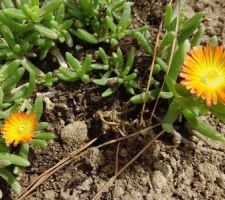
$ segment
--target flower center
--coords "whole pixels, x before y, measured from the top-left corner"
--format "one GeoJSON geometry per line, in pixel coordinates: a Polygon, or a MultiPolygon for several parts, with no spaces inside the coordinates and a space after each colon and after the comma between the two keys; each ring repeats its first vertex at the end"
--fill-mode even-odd
{"type": "Polygon", "coordinates": [[[202,83],[209,87],[214,88],[218,87],[219,85],[223,84],[224,80],[223,81],[223,76],[222,72],[221,72],[216,69],[211,68],[211,69],[204,71],[204,73],[202,73],[201,79],[202,83]]]}
{"type": "Polygon", "coordinates": [[[19,134],[24,134],[25,133],[29,130],[29,126],[26,124],[21,124],[20,126],[19,124],[18,131],[19,134]]]}

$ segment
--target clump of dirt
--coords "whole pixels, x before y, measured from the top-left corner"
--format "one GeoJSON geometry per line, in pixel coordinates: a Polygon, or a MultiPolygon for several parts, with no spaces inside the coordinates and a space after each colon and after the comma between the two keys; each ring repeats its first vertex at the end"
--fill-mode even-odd
{"type": "MultiPolygon", "coordinates": [[[[112,144],[98,149],[97,145],[114,138],[120,137],[122,133],[127,134],[141,128],[136,122],[141,108],[136,106],[131,112],[127,112],[123,115],[111,115],[113,112],[119,114],[132,106],[127,102],[128,98],[121,89],[114,96],[101,100],[102,91],[94,85],[85,85],[81,83],[57,83],[54,87],[48,90],[39,87],[39,91],[44,97],[46,108],[43,119],[51,124],[49,130],[57,133],[57,138],[44,149],[32,149],[29,156],[32,166],[18,177],[24,188],[28,186],[36,177],[55,164],[85,142],[98,136],[98,141],[84,154],[54,174],[25,199],[28,200],[87,200],[92,198],[106,183],[115,173],[115,159],[116,145],[112,144]],[[103,115],[104,119],[111,122],[119,123],[117,131],[110,126],[106,128],[99,112],[103,115]]],[[[165,135],[153,143],[149,149],[129,168],[120,176],[116,180],[112,186],[102,195],[101,199],[116,200],[137,200],[166,199],[185,200],[194,199],[198,200],[225,199],[225,143],[214,142],[192,131],[187,131],[189,127],[184,127],[175,136],[165,135]],[[183,132],[187,132],[184,137],[183,132]]],[[[225,42],[223,22],[225,22],[225,3],[217,0],[198,0],[190,4],[188,13],[192,14],[200,10],[207,12],[204,22],[208,36],[217,34],[220,40],[225,42]]],[[[152,34],[154,38],[163,14],[166,1],[141,0],[134,2],[133,13],[136,25],[148,23],[153,28],[152,34]]],[[[145,134],[121,142],[119,152],[119,169],[123,166],[157,133],[159,129],[155,129],[145,134]]],[[[225,125],[210,116],[208,121],[218,129],[225,136],[225,125]]],[[[146,69],[145,74],[148,68],[147,59],[141,59],[141,55],[138,59],[139,65],[146,69]]],[[[16,199],[16,195],[7,193],[5,200],[16,199]]]]}
{"type": "Polygon", "coordinates": [[[84,122],[80,121],[75,121],[65,126],[61,131],[61,132],[60,136],[62,140],[65,145],[65,148],[67,148],[69,147],[73,149],[74,148],[78,148],[79,146],[80,145],[88,141],[88,131],[87,126],[84,122]]]}
{"type": "Polygon", "coordinates": [[[192,2],[191,6],[194,12],[202,11],[205,12],[205,18],[204,22],[206,29],[206,35],[210,37],[215,35],[218,36],[218,37],[223,44],[225,44],[225,30],[224,26],[225,20],[225,1],[216,0],[210,1],[212,0],[199,0],[197,1],[192,1],[192,2]]]}

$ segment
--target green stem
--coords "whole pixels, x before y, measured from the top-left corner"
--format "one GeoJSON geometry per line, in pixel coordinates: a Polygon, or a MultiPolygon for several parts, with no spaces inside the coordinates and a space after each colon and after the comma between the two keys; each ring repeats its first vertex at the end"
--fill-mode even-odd
{"type": "Polygon", "coordinates": [[[173,101],[170,105],[168,110],[162,121],[162,126],[165,131],[171,133],[174,131],[173,123],[175,122],[179,115],[181,109],[177,101],[175,100],[173,100],[173,101]]]}

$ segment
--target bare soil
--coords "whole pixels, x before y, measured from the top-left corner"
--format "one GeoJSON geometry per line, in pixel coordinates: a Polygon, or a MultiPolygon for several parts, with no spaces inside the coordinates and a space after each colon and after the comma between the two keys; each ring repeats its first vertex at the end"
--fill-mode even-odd
{"type": "MultiPolygon", "coordinates": [[[[115,155],[116,145],[111,145],[98,149],[97,145],[114,138],[118,138],[123,134],[128,134],[142,128],[138,123],[140,110],[139,106],[134,107],[128,102],[129,96],[125,94],[123,90],[119,90],[114,96],[101,100],[101,90],[90,84],[74,83],[67,84],[59,81],[53,88],[39,88],[38,92],[42,93],[45,97],[46,107],[43,119],[50,123],[50,129],[56,133],[57,137],[46,149],[32,149],[29,156],[31,167],[26,169],[18,178],[22,184],[23,188],[27,187],[36,177],[55,164],[74,150],[95,137],[100,136],[98,140],[87,153],[54,174],[25,199],[27,200],[89,200],[114,175],[115,167],[115,155]],[[117,126],[112,126],[100,120],[102,114],[107,121],[116,122],[117,126]],[[134,108],[129,112],[127,108],[134,108]]],[[[155,142],[131,167],[126,170],[102,196],[101,200],[154,200],[220,200],[225,199],[225,144],[214,142],[190,131],[186,125],[182,125],[175,136],[165,135],[155,142]]],[[[195,0],[187,7],[185,15],[189,16],[200,10],[206,11],[205,23],[207,36],[217,35],[222,43],[225,44],[225,2],[221,0],[195,0]]],[[[148,23],[152,28],[153,41],[164,11],[165,1],[142,0],[134,2],[133,14],[136,25],[148,23]]],[[[155,129],[146,134],[121,142],[119,154],[119,168],[123,166],[145,145],[148,140],[161,130],[155,129]]],[[[142,57],[141,51],[136,63],[148,73],[150,58],[142,57]]],[[[208,116],[209,122],[225,135],[225,125],[212,117],[208,116]]],[[[4,200],[16,199],[15,194],[6,188],[7,193],[4,200]]],[[[158,114],[167,108],[163,104],[158,107],[158,114]]],[[[147,112],[146,117],[146,126],[149,126],[147,112]]],[[[151,104],[146,108],[151,110],[151,104]]],[[[206,42],[208,37],[203,38],[206,42]]]]}

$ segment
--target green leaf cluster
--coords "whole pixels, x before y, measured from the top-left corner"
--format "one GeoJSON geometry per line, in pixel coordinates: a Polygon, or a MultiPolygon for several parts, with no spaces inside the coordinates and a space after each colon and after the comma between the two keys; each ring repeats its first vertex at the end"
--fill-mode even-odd
{"type": "Polygon", "coordinates": [[[136,31],[140,31],[146,30],[146,26],[143,30],[142,29],[138,30],[133,30],[129,29],[132,21],[131,14],[131,7],[133,3],[125,0],[82,0],[74,1],[70,0],[65,4],[67,4],[70,15],[74,20],[74,25],[71,29],[71,33],[80,39],[87,42],[92,44],[96,44],[101,42],[105,42],[109,43],[113,46],[117,46],[120,39],[121,39],[128,35],[133,35],[136,31]]]}
{"type": "MultiPolygon", "coordinates": [[[[48,128],[48,124],[45,122],[39,122],[39,123],[35,132],[35,138],[29,143],[22,143],[17,148],[6,145],[4,139],[0,135],[0,177],[4,179],[16,193],[21,193],[21,187],[15,176],[17,174],[22,171],[26,167],[30,165],[28,157],[30,146],[46,147],[47,143],[46,141],[54,138],[56,136],[52,133],[44,131],[48,128]]],[[[41,96],[38,96],[33,105],[29,102],[21,97],[23,92],[26,91],[24,94],[25,96],[29,90],[29,86],[25,87],[26,86],[22,86],[18,89],[14,94],[8,94],[1,86],[0,91],[0,96],[1,100],[0,113],[1,119],[7,118],[10,113],[16,111],[27,112],[27,113],[31,112],[35,112],[37,120],[39,121],[41,117],[43,110],[43,101],[41,96]],[[18,93],[17,97],[14,96],[18,93]],[[25,88],[24,90],[20,89],[25,88]]]]}
{"type": "MultiPolygon", "coordinates": [[[[41,60],[45,60],[50,51],[57,59],[59,58],[53,54],[55,50],[59,52],[59,43],[64,43],[71,49],[74,45],[74,41],[94,44],[109,43],[113,46],[117,46],[120,39],[129,36],[135,37],[144,50],[150,54],[152,51],[144,35],[148,28],[147,26],[135,29],[130,29],[131,21],[131,9],[132,3],[124,0],[80,0],[76,1],[66,0],[2,0],[0,3],[0,57],[1,61],[0,72],[0,121],[6,119],[9,114],[16,111],[27,112],[33,111],[37,114],[37,118],[40,119],[43,108],[43,103],[41,97],[37,98],[33,105],[30,99],[35,91],[37,85],[41,84],[50,87],[59,79],[70,82],[80,80],[86,83],[93,82],[99,85],[104,85],[109,87],[101,96],[109,96],[123,85],[129,93],[134,94],[137,86],[136,78],[137,76],[136,72],[131,72],[135,55],[135,49],[132,48],[125,63],[124,56],[120,48],[112,56],[108,56],[102,48],[99,49],[98,54],[100,63],[94,61],[91,55],[87,55],[82,62],[78,61],[70,52],[65,53],[66,63],[59,68],[57,76],[51,72],[45,73],[30,61],[37,57],[41,60]],[[90,78],[88,73],[96,71],[99,78],[90,78]]],[[[2,141],[0,154],[3,152],[4,156],[0,157],[0,161],[2,164],[0,175],[16,192],[20,192],[20,187],[13,174],[19,172],[25,167],[29,165],[28,159],[29,145],[34,145],[43,147],[47,145],[46,140],[54,138],[54,134],[43,132],[47,127],[46,122],[40,122],[36,133],[36,137],[30,144],[21,144],[20,149],[8,148],[1,137],[2,141]],[[10,165],[13,165],[14,171],[10,171],[10,165]]]]}
{"type": "Polygon", "coordinates": [[[91,55],[87,55],[82,63],[74,57],[71,53],[67,52],[66,55],[66,60],[69,66],[70,67],[60,66],[58,74],[59,78],[65,81],[72,82],[80,80],[85,83],[92,82],[100,86],[108,86],[108,89],[102,93],[102,97],[106,97],[112,95],[122,84],[129,94],[135,94],[135,88],[137,88],[137,73],[131,71],[133,66],[134,61],[136,52],[136,48],[132,47],[127,56],[127,60],[124,60],[124,56],[120,48],[118,47],[116,52],[112,52],[112,56],[108,56],[103,48],[100,47],[97,53],[99,62],[94,62],[91,55]],[[92,71],[97,71],[100,77],[101,78],[90,78],[88,74],[92,71]]]}
{"type": "MultiPolygon", "coordinates": [[[[211,112],[221,120],[225,120],[225,110],[224,105],[220,104],[215,106],[207,107],[204,102],[192,94],[179,84],[177,79],[182,67],[185,58],[188,51],[193,47],[200,44],[204,32],[204,28],[201,24],[204,14],[203,12],[199,12],[189,19],[185,19],[182,11],[183,7],[181,6],[180,12],[178,4],[174,9],[171,4],[168,4],[165,9],[164,22],[165,33],[160,43],[155,62],[152,81],[153,82],[157,81],[156,75],[160,72],[163,72],[165,84],[161,91],[161,83],[157,84],[151,84],[149,91],[134,96],[129,100],[136,104],[145,102],[146,101],[154,101],[158,96],[162,99],[168,99],[168,103],[169,107],[162,121],[162,126],[165,131],[170,132],[174,132],[174,124],[180,116],[183,116],[193,129],[206,136],[215,140],[223,141],[225,138],[221,135],[212,127],[208,124],[200,119],[199,116],[211,112]],[[174,51],[173,57],[171,59],[171,52],[174,51]],[[170,58],[171,60],[171,65],[169,69],[170,58]],[[177,26],[178,21],[178,30],[176,30],[177,26]]],[[[216,37],[213,37],[210,42],[213,47],[217,42],[216,37]]]]}
{"type": "MultiPolygon", "coordinates": [[[[135,67],[135,59],[139,45],[149,59],[152,57],[153,51],[147,26],[131,29],[132,20],[131,15],[132,2],[124,0],[46,0],[42,1],[36,0],[1,0],[0,5],[0,57],[1,61],[0,72],[0,120],[6,119],[9,114],[16,111],[28,112],[35,112],[39,121],[43,110],[43,102],[41,96],[37,97],[34,103],[30,100],[38,83],[50,87],[59,79],[69,82],[81,81],[86,84],[91,82],[104,88],[103,97],[108,97],[122,87],[131,95],[130,101],[135,104],[154,101],[159,97],[168,103],[168,109],[162,121],[162,128],[169,133],[174,131],[174,124],[179,117],[183,116],[193,129],[206,136],[215,140],[223,140],[225,139],[212,128],[198,117],[210,111],[221,120],[225,120],[225,105],[219,104],[215,106],[207,107],[204,102],[193,95],[178,83],[178,76],[181,70],[187,52],[193,47],[199,44],[204,33],[204,28],[201,24],[204,15],[201,11],[189,19],[184,18],[183,11],[184,0],[181,5],[173,8],[171,4],[166,5],[164,20],[164,34],[160,42],[154,65],[153,75],[148,92],[144,87],[141,94],[135,94],[141,89],[137,79],[142,76],[135,67]],[[30,61],[37,56],[41,60],[45,59],[50,52],[59,62],[60,66],[56,74],[52,72],[45,73],[30,61]],[[83,59],[77,59],[70,49],[76,45],[81,46],[91,46],[95,49],[98,48],[96,55],[90,54],[85,55],[83,59]],[[119,47],[119,42],[126,37],[139,43],[126,52],[119,47]],[[65,43],[69,52],[61,56],[59,43],[65,43]],[[109,55],[106,50],[106,46],[113,49],[113,53],[109,55]],[[163,75],[163,81],[158,77],[163,75]]],[[[7,146],[0,136],[0,175],[18,194],[21,189],[15,177],[24,167],[29,166],[28,156],[30,145],[43,147],[47,146],[46,140],[53,139],[55,135],[44,130],[48,127],[47,122],[40,122],[35,133],[36,137],[29,144],[25,143],[16,148],[7,146]]],[[[214,36],[210,42],[213,47],[218,42],[214,36]]]]}
{"type": "MultiPolygon", "coordinates": [[[[132,3],[124,0],[81,0],[83,1],[57,0],[36,1],[26,0],[9,1],[5,0],[1,2],[0,17],[0,58],[7,60],[23,60],[22,64],[29,73],[34,72],[36,83],[51,86],[57,79],[52,72],[44,73],[30,62],[30,58],[38,56],[41,60],[45,59],[49,51],[52,51],[58,47],[58,43],[66,43],[68,47],[74,47],[74,35],[76,40],[79,39],[92,44],[96,44],[102,42],[110,42],[113,46],[118,45],[119,40],[127,36],[131,36],[135,37],[141,46],[147,53],[151,54],[152,50],[144,34],[147,30],[148,26],[135,29],[129,29],[132,21],[131,16],[131,9],[132,3]]],[[[78,70],[79,66],[74,70],[78,72],[74,78],[74,74],[68,74],[67,69],[59,68],[59,77],[67,81],[77,80],[76,76],[81,77],[84,82],[89,82],[88,66],[84,67],[85,72],[78,70]]],[[[91,56],[87,56],[87,60],[91,60],[91,56]]],[[[134,93],[130,87],[129,89],[130,93],[134,93]]],[[[68,64],[73,67],[75,65],[68,64]]]]}
{"type": "Polygon", "coordinates": [[[171,68],[166,72],[168,72],[165,76],[166,92],[171,92],[173,97],[169,104],[169,108],[162,122],[163,129],[171,133],[174,129],[173,124],[177,119],[182,114],[192,128],[196,130],[200,133],[212,139],[221,141],[225,140],[225,138],[216,131],[215,129],[205,122],[199,119],[199,115],[203,115],[208,112],[211,112],[217,116],[221,119],[224,119],[225,114],[224,109],[222,105],[218,105],[221,109],[220,113],[216,112],[215,106],[207,107],[204,102],[192,95],[183,87],[177,83],[178,76],[182,66],[185,57],[190,48],[195,46],[199,44],[201,40],[202,36],[204,32],[204,28],[200,24],[204,15],[203,11],[198,13],[189,19],[185,20],[182,15],[178,16],[178,12],[174,11],[169,3],[166,8],[165,18],[164,19],[165,23],[165,27],[167,32],[164,38],[161,43],[160,48],[161,52],[161,56],[164,60],[168,60],[170,54],[166,51],[172,47],[171,41],[175,39],[176,43],[174,55],[172,59],[172,63],[171,68]],[[179,16],[179,29],[177,35],[175,35],[175,22],[179,16]]]}
{"type": "Polygon", "coordinates": [[[57,41],[61,42],[66,42],[69,47],[73,47],[73,40],[69,32],[69,28],[73,25],[73,19],[65,19],[65,4],[64,0],[56,0],[44,1],[44,3],[40,3],[39,0],[35,1],[27,0],[19,0],[15,1],[9,0],[5,0],[1,2],[0,19],[0,58],[7,59],[13,59],[18,58],[21,56],[31,57],[38,56],[42,59],[44,59],[51,48],[55,46],[57,41]]]}
{"type": "Polygon", "coordinates": [[[125,61],[124,56],[120,48],[118,47],[116,52],[113,52],[111,57],[107,56],[105,51],[101,48],[99,48],[98,55],[102,63],[96,63],[90,66],[94,69],[104,69],[105,71],[106,72],[100,74],[100,78],[96,79],[93,80],[94,83],[100,86],[108,86],[108,89],[106,90],[102,93],[102,97],[106,97],[111,95],[116,91],[117,91],[120,86],[123,85],[127,92],[133,95],[135,94],[135,90],[137,87],[137,74],[133,69],[132,73],[132,69],[134,62],[134,61],[136,54],[136,50],[133,46],[129,52],[126,60],[125,61]]]}

